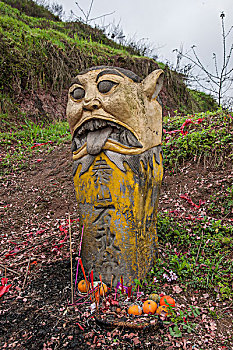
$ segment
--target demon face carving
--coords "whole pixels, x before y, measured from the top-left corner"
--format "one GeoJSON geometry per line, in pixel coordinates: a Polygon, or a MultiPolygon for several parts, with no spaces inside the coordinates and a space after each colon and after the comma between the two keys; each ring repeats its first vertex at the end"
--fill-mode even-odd
{"type": "Polygon", "coordinates": [[[73,147],[74,155],[74,159],[78,159],[87,154],[94,155],[98,154],[103,149],[114,151],[125,154],[139,154],[161,143],[162,125],[162,120],[161,108],[156,98],[161,88],[163,79],[163,70],[158,70],[154,71],[142,81],[135,75],[131,72],[124,69],[107,67],[95,67],[95,68],[77,76],[73,81],[69,91],[69,96],[67,108],[67,116],[74,142],[73,147]]]}

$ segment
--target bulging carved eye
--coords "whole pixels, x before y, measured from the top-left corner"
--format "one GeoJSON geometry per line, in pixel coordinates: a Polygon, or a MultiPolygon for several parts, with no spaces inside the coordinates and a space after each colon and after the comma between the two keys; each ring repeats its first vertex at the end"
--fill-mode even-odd
{"type": "Polygon", "coordinates": [[[117,85],[118,84],[112,81],[106,80],[102,80],[104,81],[99,82],[98,86],[97,86],[99,91],[102,93],[106,93],[110,91],[111,90],[113,86],[117,85]]]}
{"type": "Polygon", "coordinates": [[[76,88],[70,93],[72,97],[76,100],[80,100],[80,99],[84,98],[85,94],[85,90],[79,87],[77,88],[76,88]]]}

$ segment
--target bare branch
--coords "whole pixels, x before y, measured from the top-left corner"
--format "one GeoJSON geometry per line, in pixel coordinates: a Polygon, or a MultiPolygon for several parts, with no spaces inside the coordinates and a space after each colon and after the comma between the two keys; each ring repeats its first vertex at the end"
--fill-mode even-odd
{"type": "MultiPolygon", "coordinates": [[[[94,0],[91,0],[91,2],[88,10],[87,11],[87,12],[84,11],[77,1],[75,2],[79,9],[82,13],[84,17],[83,19],[86,24],[88,24],[93,21],[98,19],[103,18],[107,16],[111,15],[116,12],[115,11],[99,16],[89,19],[93,6],[94,2],[94,0]]],[[[76,18],[78,18],[77,15],[76,18]]]]}
{"type": "Polygon", "coordinates": [[[228,32],[225,36],[226,38],[228,36],[233,28],[233,27],[232,25],[228,32]]]}
{"type": "Polygon", "coordinates": [[[217,90],[204,86],[206,85],[201,84],[200,80],[198,78],[194,77],[193,76],[193,80],[197,83],[199,83],[197,84],[203,88],[203,89],[213,92],[215,95],[217,91],[217,90]]]}
{"type": "Polygon", "coordinates": [[[87,14],[87,18],[86,16],[87,21],[87,23],[91,12],[94,0],[92,0],[88,11],[87,14]]]}
{"type": "Polygon", "coordinates": [[[217,54],[213,53],[213,56],[216,73],[216,76],[219,77],[218,68],[217,62],[216,55],[217,54]]]}
{"type": "Polygon", "coordinates": [[[213,75],[211,72],[207,71],[207,70],[201,62],[197,55],[195,50],[194,47],[192,47],[193,53],[198,63],[200,68],[208,75],[210,79],[214,82],[214,79],[212,78],[218,78],[218,77],[213,75]]]}
{"type": "Polygon", "coordinates": [[[75,2],[78,7],[83,14],[86,19],[86,14],[83,9],[82,9],[78,3],[79,2],[75,2]]]}
{"type": "Polygon", "coordinates": [[[233,51],[233,44],[232,44],[230,49],[229,52],[228,57],[227,55],[226,68],[228,66],[229,62],[230,59],[233,51]]]}
{"type": "Polygon", "coordinates": [[[110,13],[109,13],[96,17],[89,20],[88,22],[90,22],[94,20],[98,19],[111,15],[115,13],[115,11],[114,11],[110,13]]]}
{"type": "Polygon", "coordinates": [[[228,76],[233,72],[233,68],[229,70],[226,74],[226,76],[228,76]]]}
{"type": "Polygon", "coordinates": [[[177,53],[177,62],[176,67],[181,71],[180,65],[181,57],[188,59],[194,66],[198,74],[198,75],[193,74],[193,72],[190,74],[191,71],[188,71],[189,75],[187,79],[189,83],[195,82],[196,83],[205,90],[212,92],[218,99],[218,104],[220,105],[225,93],[231,89],[233,82],[233,67],[229,69],[229,66],[232,61],[231,59],[233,55],[233,44],[231,44],[230,48],[227,55],[227,44],[226,39],[233,29],[233,25],[226,33],[225,26],[225,14],[223,11],[220,16],[221,20],[221,24],[222,48],[222,52],[223,58],[221,66],[219,67],[216,54],[214,52],[213,55],[214,73],[207,67],[203,64],[198,55],[195,49],[196,47],[194,44],[191,48],[191,53],[183,53],[183,47],[179,50],[172,50],[177,53]],[[201,73],[205,74],[205,79],[202,78],[201,73]],[[199,68],[200,72],[198,72],[199,68]]]}
{"type": "Polygon", "coordinates": [[[233,81],[228,81],[228,85],[226,87],[223,91],[223,95],[224,94],[228,91],[231,90],[231,87],[233,83],[233,81]]]}

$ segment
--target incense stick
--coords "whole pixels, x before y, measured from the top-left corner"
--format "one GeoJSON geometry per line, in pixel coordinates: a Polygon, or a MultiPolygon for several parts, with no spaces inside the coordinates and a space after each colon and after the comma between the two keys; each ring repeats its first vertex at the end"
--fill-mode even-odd
{"type": "Polygon", "coordinates": [[[71,228],[70,213],[69,214],[69,230],[70,246],[70,254],[71,272],[70,279],[71,277],[71,301],[72,305],[74,303],[73,290],[73,283],[72,268],[72,249],[71,234],[71,228]]]}
{"type": "Polygon", "coordinates": [[[95,297],[94,286],[93,274],[93,270],[91,270],[90,277],[92,290],[91,293],[92,294],[94,295],[92,296],[94,301],[95,297]]]}
{"type": "Polygon", "coordinates": [[[80,260],[79,258],[80,264],[84,277],[87,289],[87,295],[89,291],[89,284],[86,277],[85,271],[83,265],[81,257],[80,260]]]}
{"type": "Polygon", "coordinates": [[[82,242],[84,230],[84,226],[83,224],[82,230],[80,242],[79,249],[78,258],[77,267],[76,274],[75,283],[74,294],[76,290],[76,288],[78,275],[79,265],[79,261],[81,252],[82,242]]]}
{"type": "Polygon", "coordinates": [[[112,274],[111,279],[111,283],[110,290],[112,290],[113,279],[114,277],[112,274]]]}
{"type": "Polygon", "coordinates": [[[103,283],[101,274],[99,272],[99,276],[101,283],[101,285],[103,293],[103,297],[105,300],[105,292],[103,283]]]}
{"type": "Polygon", "coordinates": [[[124,291],[123,280],[123,276],[120,276],[121,285],[122,293],[123,295],[124,291]]]}
{"type": "Polygon", "coordinates": [[[115,288],[115,292],[114,299],[115,301],[117,297],[117,288],[115,288]]]}

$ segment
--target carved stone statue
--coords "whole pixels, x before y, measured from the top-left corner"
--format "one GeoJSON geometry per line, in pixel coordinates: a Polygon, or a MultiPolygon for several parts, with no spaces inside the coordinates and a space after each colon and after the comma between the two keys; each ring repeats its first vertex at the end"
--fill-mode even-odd
{"type": "Polygon", "coordinates": [[[101,66],[92,68],[81,73],[74,78],[69,89],[67,115],[72,135],[72,148],[74,164],[73,173],[81,227],[84,223],[84,232],[82,250],[82,257],[87,271],[93,269],[96,274],[101,273],[104,281],[108,283],[113,275],[116,283],[122,275],[126,283],[132,283],[135,278],[142,280],[155,261],[157,246],[156,221],[159,194],[163,173],[161,147],[162,125],[162,110],[157,98],[163,83],[163,71],[159,69],[154,71],[143,80],[131,71],[116,67],[101,66]]]}

